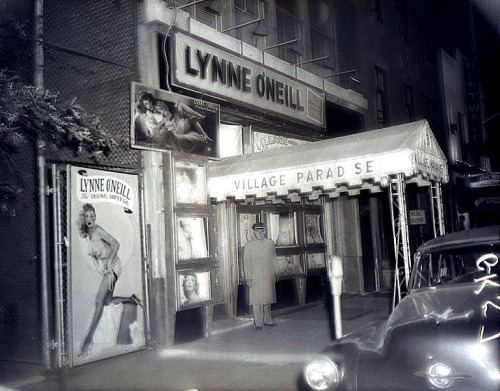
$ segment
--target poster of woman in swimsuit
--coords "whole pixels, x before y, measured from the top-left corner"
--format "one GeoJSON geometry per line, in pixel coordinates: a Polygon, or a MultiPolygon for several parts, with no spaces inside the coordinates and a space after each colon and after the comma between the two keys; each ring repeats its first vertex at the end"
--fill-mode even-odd
{"type": "Polygon", "coordinates": [[[145,345],[144,330],[144,293],[142,275],[142,257],[138,194],[138,177],[134,175],[71,166],[70,171],[69,206],[69,248],[68,283],[69,297],[68,316],[72,365],[77,365],[140,349],[145,345]]]}

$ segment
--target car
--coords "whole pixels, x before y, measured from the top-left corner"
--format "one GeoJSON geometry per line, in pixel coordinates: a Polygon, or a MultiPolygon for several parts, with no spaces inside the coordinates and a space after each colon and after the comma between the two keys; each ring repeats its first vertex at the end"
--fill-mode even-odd
{"type": "Polygon", "coordinates": [[[306,389],[322,391],[345,390],[399,390],[500,390],[499,352],[500,330],[500,289],[499,274],[500,234],[499,225],[480,228],[446,234],[423,244],[416,251],[407,291],[402,299],[395,307],[386,321],[366,326],[350,334],[336,340],[315,359],[305,365],[303,372],[306,389]]]}

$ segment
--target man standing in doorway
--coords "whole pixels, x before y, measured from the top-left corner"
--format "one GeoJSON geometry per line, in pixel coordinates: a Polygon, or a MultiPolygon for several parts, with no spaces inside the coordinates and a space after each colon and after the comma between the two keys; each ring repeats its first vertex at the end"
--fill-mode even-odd
{"type": "Polygon", "coordinates": [[[243,262],[246,283],[249,287],[249,304],[252,305],[255,326],[257,330],[261,330],[265,326],[273,327],[276,326],[271,316],[271,304],[276,302],[276,294],[275,290],[276,274],[275,268],[276,258],[275,244],[272,240],[265,238],[265,225],[262,223],[256,223],[252,225],[255,238],[245,244],[243,262]]]}

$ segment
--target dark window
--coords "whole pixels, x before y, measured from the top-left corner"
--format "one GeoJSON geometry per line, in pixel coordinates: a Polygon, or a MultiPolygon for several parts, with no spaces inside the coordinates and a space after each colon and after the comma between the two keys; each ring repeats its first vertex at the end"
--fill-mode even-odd
{"type": "MultiPolygon", "coordinates": [[[[222,28],[222,16],[220,13],[216,12],[209,8],[207,8],[207,4],[203,3],[195,4],[182,8],[189,13],[190,17],[215,29],[221,32],[222,28]]],[[[185,4],[187,4],[192,1],[190,1],[185,4]]]]}
{"type": "MultiPolygon", "coordinates": [[[[333,17],[333,11],[324,0],[309,0],[308,7],[309,5],[309,12],[310,30],[311,38],[312,58],[319,58],[331,55],[334,43],[333,40],[333,25],[332,21],[333,17]]],[[[330,64],[333,69],[333,58],[331,57],[325,61],[324,65],[330,64]]]]}
{"type": "Polygon", "coordinates": [[[296,14],[297,9],[295,0],[281,0],[276,2],[276,10],[278,42],[287,42],[295,39],[299,39],[297,44],[284,45],[278,48],[278,57],[292,64],[300,63],[302,54],[301,49],[303,44],[300,40],[301,38],[300,33],[300,27],[301,23],[296,14]]]}
{"type": "Polygon", "coordinates": [[[294,15],[298,15],[298,7],[297,0],[275,0],[276,7],[278,7],[294,15]]]}
{"type": "Polygon", "coordinates": [[[406,6],[405,0],[395,0],[397,16],[398,30],[399,36],[402,43],[409,44],[409,35],[408,22],[406,6]]]}
{"type": "Polygon", "coordinates": [[[411,122],[414,121],[415,117],[415,108],[413,90],[409,85],[404,84],[404,101],[407,121],[411,122]]]}
{"type": "Polygon", "coordinates": [[[383,23],[382,4],[382,0],[369,0],[370,2],[370,15],[380,23],[383,23]]]}
{"type": "Polygon", "coordinates": [[[379,67],[375,67],[375,78],[376,100],[376,106],[377,124],[380,129],[388,124],[387,96],[387,81],[386,72],[379,67]]]}
{"type": "MultiPolygon", "coordinates": [[[[236,33],[236,37],[249,44],[256,46],[257,42],[254,36],[249,33],[257,28],[257,23],[251,23],[251,22],[265,17],[265,6],[263,0],[234,0],[235,8],[235,26],[243,26],[237,29],[233,29],[236,33]],[[244,27],[246,23],[250,23],[248,26],[244,27]]],[[[264,23],[264,21],[258,23],[264,23]]]]}

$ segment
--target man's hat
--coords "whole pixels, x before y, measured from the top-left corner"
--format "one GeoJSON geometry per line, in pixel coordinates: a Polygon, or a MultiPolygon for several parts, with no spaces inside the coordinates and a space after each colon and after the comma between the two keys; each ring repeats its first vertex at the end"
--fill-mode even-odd
{"type": "Polygon", "coordinates": [[[264,223],[260,223],[261,222],[257,223],[254,223],[251,228],[255,231],[256,230],[261,230],[265,229],[265,227],[264,223]]]}

